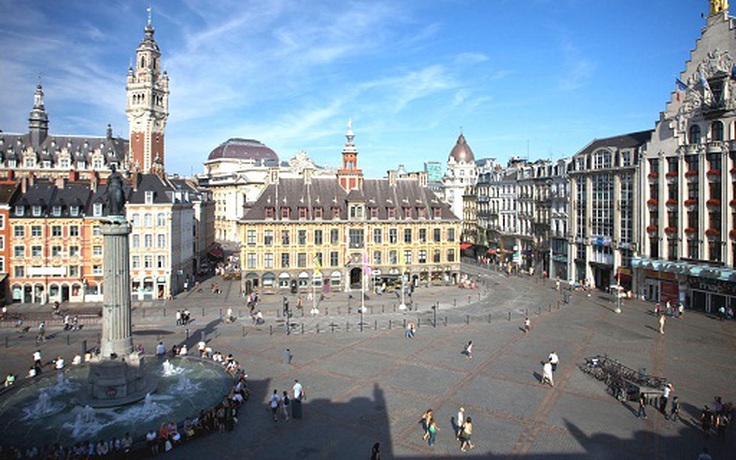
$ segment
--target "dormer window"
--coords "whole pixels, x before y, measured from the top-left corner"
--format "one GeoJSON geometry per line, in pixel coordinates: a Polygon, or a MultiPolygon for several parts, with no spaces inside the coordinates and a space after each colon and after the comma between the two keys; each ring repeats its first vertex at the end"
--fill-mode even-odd
{"type": "Polygon", "coordinates": [[[340,208],[338,207],[334,207],[332,208],[331,209],[331,213],[332,219],[340,219],[340,208]]]}
{"type": "Polygon", "coordinates": [[[41,216],[42,211],[42,207],[39,205],[35,205],[33,206],[32,207],[32,215],[38,217],[36,216],[41,216]]]}
{"type": "Polygon", "coordinates": [[[442,215],[442,209],[440,208],[433,208],[433,215],[435,219],[441,219],[442,215]]]}
{"type": "Polygon", "coordinates": [[[396,208],[390,207],[388,208],[387,209],[387,213],[388,219],[395,219],[396,217],[396,208]]]}
{"type": "Polygon", "coordinates": [[[93,159],[93,168],[96,169],[101,169],[103,166],[103,159],[98,157],[93,159]]]}
{"type": "Polygon", "coordinates": [[[378,217],[378,208],[376,207],[371,207],[369,210],[371,220],[372,219],[377,219],[378,217]]]}
{"type": "Polygon", "coordinates": [[[426,208],[420,207],[421,208],[417,208],[417,215],[419,219],[426,219],[427,217],[427,215],[426,208]]]}
{"type": "Polygon", "coordinates": [[[273,207],[266,207],[264,210],[264,214],[266,219],[272,219],[274,218],[275,210],[273,207]]]}
{"type": "Polygon", "coordinates": [[[25,212],[25,207],[22,205],[19,205],[15,206],[15,215],[20,217],[24,216],[25,212]]]}
{"type": "Polygon", "coordinates": [[[145,191],[145,204],[149,205],[154,203],[153,202],[154,196],[154,192],[152,191],[145,191]]]}
{"type": "Polygon", "coordinates": [[[36,162],[34,157],[26,157],[24,160],[24,167],[31,168],[33,168],[34,167],[36,162]]]}
{"type": "Polygon", "coordinates": [[[8,168],[16,168],[16,165],[17,163],[15,159],[10,159],[7,161],[8,165],[7,163],[8,168]]]}
{"type": "Polygon", "coordinates": [[[86,169],[86,162],[84,161],[78,161],[77,164],[77,169],[82,170],[86,169]]]}
{"type": "Polygon", "coordinates": [[[63,169],[68,169],[70,166],[70,160],[67,158],[61,158],[59,161],[59,167],[63,169]]]}
{"type": "Polygon", "coordinates": [[[299,207],[298,210],[299,219],[302,220],[307,219],[308,217],[308,211],[306,207],[299,207]]]}
{"type": "Polygon", "coordinates": [[[406,219],[412,219],[412,208],[407,207],[403,209],[404,217],[406,219]]]}
{"type": "Polygon", "coordinates": [[[281,210],[281,218],[284,219],[289,219],[290,215],[290,208],[286,207],[282,207],[281,210]]]}
{"type": "Polygon", "coordinates": [[[74,217],[77,217],[79,214],[79,207],[77,206],[71,206],[70,209],[70,215],[74,217]]]}
{"type": "Polygon", "coordinates": [[[314,207],[316,208],[313,208],[314,219],[322,219],[323,215],[323,208],[319,207],[314,207]]]}
{"type": "Polygon", "coordinates": [[[350,219],[362,219],[363,217],[363,205],[358,204],[354,204],[350,206],[350,219]]]}
{"type": "Polygon", "coordinates": [[[93,216],[96,217],[101,217],[102,215],[102,211],[103,207],[102,203],[94,203],[93,206],[93,216]]]}
{"type": "Polygon", "coordinates": [[[56,205],[52,207],[52,214],[54,217],[58,217],[61,216],[61,212],[62,212],[61,206],[57,205],[56,205]]]}
{"type": "Polygon", "coordinates": [[[51,167],[51,162],[47,160],[44,160],[42,163],[42,168],[46,169],[50,169],[51,167]]]}

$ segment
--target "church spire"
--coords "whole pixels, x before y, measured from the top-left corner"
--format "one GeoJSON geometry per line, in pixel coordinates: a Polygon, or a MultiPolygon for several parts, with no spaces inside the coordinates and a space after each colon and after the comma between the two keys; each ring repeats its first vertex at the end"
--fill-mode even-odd
{"type": "Polygon", "coordinates": [[[358,169],[357,160],[358,152],[355,146],[354,140],[355,136],[352,130],[352,121],[350,118],[347,125],[346,142],[342,152],[342,168],[338,170],[338,180],[342,188],[348,191],[355,189],[362,190],[363,180],[362,170],[358,169]]]}

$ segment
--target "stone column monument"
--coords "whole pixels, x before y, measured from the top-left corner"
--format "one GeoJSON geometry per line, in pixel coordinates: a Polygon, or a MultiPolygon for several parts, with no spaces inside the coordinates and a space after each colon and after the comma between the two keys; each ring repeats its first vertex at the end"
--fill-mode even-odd
{"type": "Polygon", "coordinates": [[[102,226],[104,257],[103,265],[104,283],[101,344],[99,354],[90,365],[88,384],[90,388],[89,399],[84,402],[94,407],[105,407],[131,403],[145,398],[146,394],[156,390],[155,380],[147,378],[143,357],[133,350],[131,312],[129,256],[129,236],[131,228],[124,216],[124,180],[114,167],[107,181],[106,197],[107,209],[107,217],[102,226]]]}

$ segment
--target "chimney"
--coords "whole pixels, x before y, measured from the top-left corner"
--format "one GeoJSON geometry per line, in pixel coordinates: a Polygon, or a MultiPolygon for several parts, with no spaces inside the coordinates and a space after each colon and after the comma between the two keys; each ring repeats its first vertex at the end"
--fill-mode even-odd
{"type": "Polygon", "coordinates": [[[28,185],[32,187],[34,186],[35,178],[35,174],[32,172],[31,171],[28,175],[28,185]]]}
{"type": "Polygon", "coordinates": [[[79,172],[75,170],[70,170],[69,173],[69,181],[72,182],[77,182],[79,179],[79,172]]]}
{"type": "Polygon", "coordinates": [[[91,175],[90,184],[90,189],[92,193],[96,193],[98,184],[98,175],[97,171],[93,171],[91,175]]]}
{"type": "Polygon", "coordinates": [[[135,169],[132,175],[132,185],[133,191],[137,191],[140,180],[140,173],[138,169],[135,169]]]}
{"type": "Polygon", "coordinates": [[[64,189],[66,184],[66,178],[62,176],[58,176],[56,179],[55,184],[57,189],[64,189]]]}
{"type": "Polygon", "coordinates": [[[390,186],[395,186],[396,184],[396,171],[394,170],[390,170],[387,172],[388,176],[388,181],[390,186]]]}
{"type": "Polygon", "coordinates": [[[23,176],[21,179],[21,190],[22,194],[23,194],[27,193],[28,187],[28,178],[27,176],[23,176]]]}
{"type": "Polygon", "coordinates": [[[304,176],[304,184],[307,185],[311,185],[314,172],[313,168],[308,167],[303,170],[304,176]]]}
{"type": "Polygon", "coordinates": [[[11,181],[13,181],[15,178],[15,170],[11,169],[10,168],[7,172],[7,179],[11,181]]]}

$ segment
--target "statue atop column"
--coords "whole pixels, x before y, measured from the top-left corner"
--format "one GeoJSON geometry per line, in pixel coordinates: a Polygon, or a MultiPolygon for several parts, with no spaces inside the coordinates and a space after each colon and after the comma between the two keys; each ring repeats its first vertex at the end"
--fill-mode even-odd
{"type": "Polygon", "coordinates": [[[728,10],[729,8],[728,0],[710,0],[710,15],[715,14],[724,11],[728,10]]]}
{"type": "Polygon", "coordinates": [[[111,218],[116,217],[124,217],[125,213],[125,205],[124,180],[121,174],[116,169],[114,163],[111,167],[112,172],[107,179],[106,192],[105,190],[106,215],[111,218]]]}

